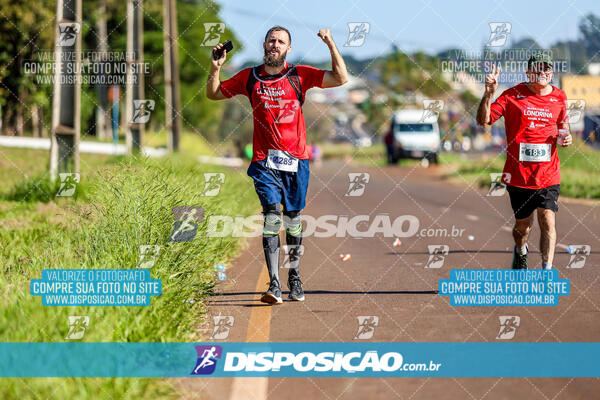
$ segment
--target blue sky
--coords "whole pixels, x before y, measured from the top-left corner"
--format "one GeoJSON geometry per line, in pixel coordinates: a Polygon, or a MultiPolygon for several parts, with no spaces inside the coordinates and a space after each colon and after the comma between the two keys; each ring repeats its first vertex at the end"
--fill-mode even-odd
{"type": "Polygon", "coordinates": [[[269,27],[278,24],[288,27],[292,34],[292,58],[301,57],[307,61],[328,59],[329,55],[326,47],[316,35],[320,27],[329,27],[342,54],[351,54],[358,58],[374,57],[388,51],[393,41],[403,50],[411,52],[418,49],[433,53],[451,47],[477,51],[490,36],[489,22],[508,22],[513,25],[509,40],[532,37],[543,46],[559,41],[579,38],[578,23],[582,17],[590,12],[600,13],[597,0],[573,1],[547,0],[543,2],[513,1],[417,1],[405,2],[363,1],[291,0],[269,1],[259,0],[245,1],[221,0],[221,15],[227,25],[234,31],[245,47],[244,51],[237,51],[232,63],[239,64],[249,59],[262,59],[261,44],[269,27]],[[362,47],[342,47],[348,36],[348,22],[370,22],[370,32],[362,47]]]}

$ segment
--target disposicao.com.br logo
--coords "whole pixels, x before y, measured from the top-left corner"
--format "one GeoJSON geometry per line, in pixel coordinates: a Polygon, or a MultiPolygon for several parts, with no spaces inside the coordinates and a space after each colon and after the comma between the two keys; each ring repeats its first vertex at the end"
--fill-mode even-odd
{"type": "MultiPolygon", "coordinates": [[[[349,216],[345,215],[323,215],[316,217],[309,215],[300,215],[303,223],[303,236],[328,237],[373,237],[377,234],[381,234],[387,237],[412,237],[417,233],[419,226],[419,221],[415,215],[403,215],[392,217],[386,214],[378,214],[374,216],[366,215],[349,216]]],[[[263,215],[253,215],[246,217],[241,216],[213,215],[208,217],[206,231],[206,237],[257,237],[262,235],[263,221],[263,215]]],[[[283,215],[284,226],[288,226],[291,222],[289,217],[283,215]]]]}
{"type": "MultiPolygon", "coordinates": [[[[420,221],[415,215],[407,215],[391,216],[387,214],[377,214],[375,215],[324,215],[318,216],[304,215],[300,216],[303,226],[302,233],[303,237],[313,236],[319,238],[341,237],[370,238],[380,235],[387,237],[406,238],[415,236],[420,237],[462,237],[466,229],[465,228],[433,226],[420,229],[420,221]]],[[[257,237],[262,236],[263,228],[263,215],[242,216],[212,215],[207,218],[205,235],[210,238],[229,237],[257,237]]],[[[289,217],[283,215],[283,226],[287,228],[292,222],[289,217]]]]}
{"type": "MultiPolygon", "coordinates": [[[[254,376],[264,372],[266,377],[270,372],[280,372],[284,376],[299,376],[308,374],[312,376],[326,376],[333,373],[366,374],[376,373],[426,372],[439,372],[442,364],[432,361],[417,363],[405,363],[402,354],[395,352],[384,352],[375,350],[340,352],[327,351],[319,352],[302,351],[297,353],[282,351],[246,351],[242,352],[236,351],[226,352],[224,348],[223,355],[219,354],[220,358],[224,360],[221,372],[226,375],[233,372],[238,373],[248,372],[254,376]]],[[[205,354],[199,354],[198,365],[192,374],[198,374],[197,370],[199,365],[207,358],[205,354]]],[[[209,373],[214,372],[214,366],[209,373]]]]}

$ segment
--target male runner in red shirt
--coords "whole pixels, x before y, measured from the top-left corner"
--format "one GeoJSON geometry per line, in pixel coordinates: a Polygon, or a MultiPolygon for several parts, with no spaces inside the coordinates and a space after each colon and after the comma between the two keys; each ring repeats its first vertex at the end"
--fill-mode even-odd
{"type": "MultiPolygon", "coordinates": [[[[279,275],[279,232],[281,225],[282,203],[290,263],[288,282],[290,300],[303,301],[304,295],[298,269],[302,234],[300,211],[304,208],[309,176],[308,153],[306,143],[306,131],[302,108],[306,91],[313,87],[329,88],[339,86],[347,81],[346,66],[333,40],[329,29],[321,29],[318,35],[329,48],[332,60],[332,72],[303,65],[294,66],[284,61],[291,48],[291,36],[288,30],[277,25],[267,32],[263,45],[264,51],[263,64],[252,68],[246,68],[227,81],[219,82],[220,69],[226,58],[226,50],[219,60],[212,59],[207,85],[207,97],[215,101],[241,94],[248,97],[253,108],[254,127],[253,142],[253,157],[247,173],[254,181],[255,190],[260,200],[264,213],[263,245],[270,281],[269,289],[261,298],[262,302],[277,304],[282,303],[279,275]]],[[[223,48],[221,43],[214,50],[223,48]]]]}
{"type": "Polygon", "coordinates": [[[504,115],[507,141],[507,156],[502,181],[506,184],[516,221],[512,232],[515,242],[512,269],[527,269],[527,239],[533,223],[533,212],[537,210],[538,220],[541,232],[540,245],[543,269],[551,269],[556,241],[555,212],[559,210],[557,202],[560,191],[560,163],[557,153],[557,145],[567,146],[572,143],[566,111],[566,96],[563,91],[551,85],[553,73],[553,62],[548,54],[540,53],[532,55],[528,61],[527,74],[528,82],[523,82],[505,91],[491,104],[494,93],[498,86],[498,76],[500,71],[493,66],[490,74],[486,76],[485,91],[477,112],[477,123],[491,125],[504,115]]]}

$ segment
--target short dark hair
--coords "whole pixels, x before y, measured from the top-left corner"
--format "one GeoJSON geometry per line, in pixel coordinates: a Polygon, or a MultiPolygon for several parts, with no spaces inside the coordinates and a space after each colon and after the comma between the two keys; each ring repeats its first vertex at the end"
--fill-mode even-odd
{"type": "Polygon", "coordinates": [[[289,30],[284,27],[280,26],[276,25],[278,26],[274,26],[268,30],[265,36],[265,42],[266,42],[271,33],[277,31],[285,31],[287,34],[289,38],[290,45],[292,40],[291,37],[291,35],[289,31],[289,30]]]}

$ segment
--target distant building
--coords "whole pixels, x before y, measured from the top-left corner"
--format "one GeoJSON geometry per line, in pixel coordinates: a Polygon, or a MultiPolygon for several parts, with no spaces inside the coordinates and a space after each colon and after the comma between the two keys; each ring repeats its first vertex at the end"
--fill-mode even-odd
{"type": "Polygon", "coordinates": [[[565,75],[561,77],[561,87],[565,92],[568,100],[583,100],[585,103],[586,112],[591,111],[596,112],[600,111],[600,76],[584,75],[565,75]]]}
{"type": "Polygon", "coordinates": [[[361,103],[367,100],[370,94],[369,89],[364,79],[350,75],[347,83],[341,86],[324,90],[316,88],[310,91],[307,96],[309,101],[317,103],[327,103],[331,104],[338,103],[345,103],[349,102],[354,103],[361,103]]]}
{"type": "Polygon", "coordinates": [[[580,135],[588,142],[598,143],[599,137],[598,133],[600,125],[600,76],[588,75],[566,75],[561,78],[561,87],[565,91],[567,98],[572,104],[569,105],[570,112],[569,117],[571,121],[571,128],[576,135],[580,135]],[[581,112],[577,112],[577,108],[581,108],[581,112]]]}

